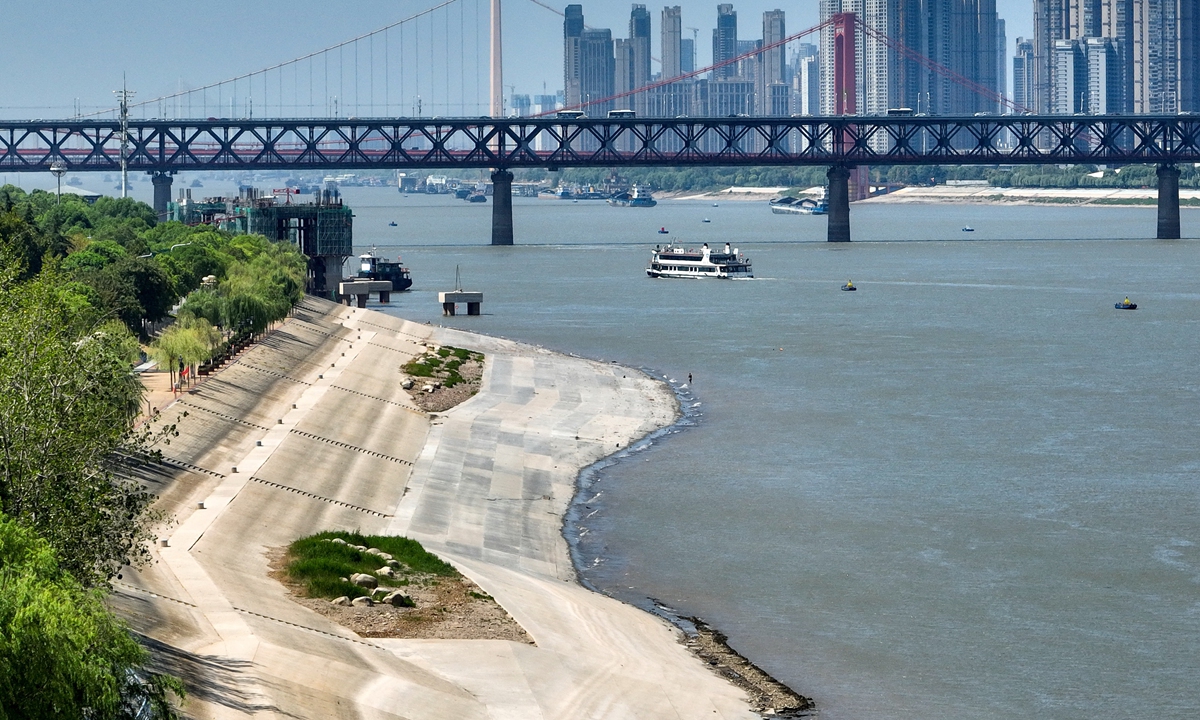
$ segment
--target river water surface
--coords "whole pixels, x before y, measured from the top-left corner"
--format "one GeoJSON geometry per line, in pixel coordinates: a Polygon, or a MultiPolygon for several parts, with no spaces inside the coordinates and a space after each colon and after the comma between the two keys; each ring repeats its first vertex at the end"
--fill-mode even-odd
{"type": "MultiPolygon", "coordinates": [[[[604,470],[583,550],[588,579],[617,596],[644,605],[648,596],[724,629],[733,646],[800,693],[812,696],[829,719],[1194,718],[1200,715],[1200,284],[1200,243],[1153,241],[1154,208],[1095,208],[865,205],[852,208],[855,244],[827,245],[824,218],[775,216],[761,203],[667,201],[652,209],[615,209],[600,204],[517,199],[515,212],[518,247],[488,248],[491,206],[365,187],[344,192],[355,213],[355,243],[407,261],[416,285],[390,305],[395,314],[536,343],[555,349],[651,369],[681,383],[691,372],[699,422],[604,470]],[[650,280],[643,275],[651,246],[668,238],[691,245],[732,243],[753,259],[757,280],[749,282],[650,280]],[[466,289],[485,291],[483,317],[442,319],[435,292],[453,288],[456,267],[466,289]],[[1132,313],[1112,308],[1126,294],[1141,306],[1132,313]],[[852,277],[859,292],[838,291],[852,277]]],[[[1184,211],[1185,234],[1200,217],[1184,211]]]]}

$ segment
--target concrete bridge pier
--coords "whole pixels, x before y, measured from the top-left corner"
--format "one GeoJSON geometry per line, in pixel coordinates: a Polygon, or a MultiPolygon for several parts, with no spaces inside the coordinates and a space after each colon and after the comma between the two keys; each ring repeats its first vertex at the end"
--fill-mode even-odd
{"type": "Polygon", "coordinates": [[[1157,239],[1180,239],[1181,233],[1179,193],[1179,186],[1180,170],[1174,164],[1162,164],[1157,167],[1158,187],[1158,216],[1157,239]]]}
{"type": "Polygon", "coordinates": [[[850,170],[843,166],[832,166],[827,174],[829,183],[828,198],[828,218],[827,241],[832,242],[851,242],[850,228],[849,187],[850,170]]]}
{"type": "Polygon", "coordinates": [[[153,191],[153,208],[158,217],[159,221],[165,221],[168,213],[168,206],[171,200],[173,177],[173,171],[153,171],[149,173],[152,177],[153,191]]]}
{"type": "Polygon", "coordinates": [[[513,220],[512,211],[512,188],[513,174],[506,170],[501,169],[492,173],[491,178],[493,184],[492,227],[491,245],[510,246],[514,244],[513,220]]]}

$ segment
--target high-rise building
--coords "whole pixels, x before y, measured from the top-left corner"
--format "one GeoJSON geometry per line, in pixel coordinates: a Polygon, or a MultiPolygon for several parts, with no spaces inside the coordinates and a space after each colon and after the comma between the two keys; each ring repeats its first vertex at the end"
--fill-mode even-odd
{"type": "MultiPolygon", "coordinates": [[[[1006,25],[1005,20],[998,18],[997,23],[996,58],[997,72],[997,79],[996,86],[1000,93],[1005,98],[1009,98],[1008,88],[1007,65],[1007,48],[1006,25]]],[[[1008,111],[1002,105],[1001,112],[1004,113],[1008,111]]]]}
{"type": "Polygon", "coordinates": [[[581,4],[570,4],[565,7],[564,34],[564,88],[566,105],[572,107],[579,105],[582,97],[581,90],[581,49],[580,44],[584,27],[584,18],[581,4]]]}
{"type": "Polygon", "coordinates": [[[686,38],[680,40],[680,69],[681,73],[689,73],[696,70],[695,41],[693,38],[686,38]]]}
{"type": "MultiPolygon", "coordinates": [[[[613,90],[614,94],[624,94],[635,89],[633,68],[634,62],[633,42],[628,39],[615,39],[613,43],[614,57],[614,73],[613,90]]],[[[635,96],[628,96],[615,101],[614,109],[632,109],[635,96]]]]}
{"type": "Polygon", "coordinates": [[[1178,22],[1195,4],[1194,0],[1034,0],[1035,22],[1035,69],[1038,112],[1048,112],[1059,106],[1051,98],[1063,94],[1052,85],[1057,76],[1054,58],[1056,41],[1065,39],[1081,41],[1080,51],[1088,55],[1086,39],[1105,38],[1115,40],[1116,44],[1105,51],[1118,53],[1105,74],[1120,71],[1123,108],[1109,112],[1128,112],[1175,111],[1183,91],[1179,70],[1187,52],[1183,45],[1178,22]]]}
{"type": "Polygon", "coordinates": [[[1053,93],[1051,99],[1050,112],[1054,114],[1064,114],[1068,115],[1086,112],[1088,81],[1088,65],[1083,40],[1055,40],[1054,63],[1054,71],[1051,84],[1053,93]]]}
{"type": "Polygon", "coordinates": [[[1056,41],[1070,39],[1070,0],[1034,0],[1034,93],[1035,103],[1034,110],[1039,113],[1050,113],[1052,105],[1053,80],[1056,75],[1056,41]]]}
{"type": "Polygon", "coordinates": [[[1126,73],[1122,49],[1123,42],[1114,38],[1090,37],[1084,41],[1087,67],[1086,103],[1083,112],[1094,114],[1109,114],[1126,112],[1125,79],[1126,73]]]}
{"type": "Polygon", "coordinates": [[[793,92],[790,109],[793,114],[816,115],[820,113],[820,80],[819,65],[820,47],[814,44],[798,43],[792,62],[792,78],[793,92]]]}
{"type": "MultiPolygon", "coordinates": [[[[733,4],[718,4],[717,24],[713,31],[713,64],[725,62],[737,56],[738,41],[737,36],[737,15],[733,8],[733,4]]],[[[737,71],[735,65],[731,63],[713,71],[713,79],[725,79],[734,77],[737,71]]]]}
{"type": "Polygon", "coordinates": [[[662,12],[661,29],[662,79],[669,79],[677,77],[683,73],[682,46],[682,23],[680,6],[676,5],[672,7],[664,7],[662,12]]]}
{"type": "MultiPolygon", "coordinates": [[[[790,114],[790,91],[783,91],[784,101],[778,100],[779,90],[771,90],[772,86],[791,87],[786,73],[787,65],[786,48],[782,45],[772,48],[763,50],[758,56],[760,67],[756,75],[757,85],[756,91],[759,101],[757,110],[760,115],[785,116],[790,114]]],[[[785,13],[779,9],[763,12],[763,48],[778,43],[786,38],[785,13]]]]}
{"type": "Polygon", "coordinates": [[[1036,106],[1036,100],[1034,94],[1035,87],[1034,64],[1034,41],[1018,36],[1016,43],[1016,52],[1013,58],[1013,103],[1025,111],[1032,112],[1036,106]]]}
{"type": "MultiPolygon", "coordinates": [[[[631,89],[642,88],[649,84],[651,79],[651,15],[644,4],[633,4],[629,24],[629,33],[631,73],[631,89]]],[[[644,93],[630,97],[624,107],[636,109],[640,114],[644,113],[644,93]]]]}
{"type": "Polygon", "coordinates": [[[612,108],[612,101],[606,100],[614,94],[615,68],[614,45],[611,29],[584,29],[580,38],[580,84],[581,102],[586,103],[585,112],[591,117],[603,117],[612,108]]]}

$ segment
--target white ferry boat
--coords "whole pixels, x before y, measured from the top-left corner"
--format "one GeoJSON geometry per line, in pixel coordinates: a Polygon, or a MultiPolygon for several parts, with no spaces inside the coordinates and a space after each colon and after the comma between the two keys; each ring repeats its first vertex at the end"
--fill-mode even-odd
{"type": "Polygon", "coordinates": [[[706,243],[699,251],[671,245],[663,247],[657,245],[652,254],[651,265],[646,271],[648,276],[654,278],[701,278],[746,279],[754,278],[750,259],[740,254],[738,250],[726,243],[723,252],[713,252],[706,243]]]}

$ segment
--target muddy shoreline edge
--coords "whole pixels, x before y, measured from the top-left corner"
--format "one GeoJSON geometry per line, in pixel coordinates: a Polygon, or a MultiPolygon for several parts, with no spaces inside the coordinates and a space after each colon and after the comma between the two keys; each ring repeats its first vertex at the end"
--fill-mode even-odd
{"type": "Polygon", "coordinates": [[[645,596],[645,605],[616,596],[588,577],[581,549],[582,512],[596,482],[602,478],[605,470],[648,448],[656,441],[695,426],[703,416],[698,410],[699,402],[689,386],[672,382],[669,376],[651,369],[624,366],[629,372],[642,374],[670,389],[676,403],[676,412],[673,422],[650,433],[625,448],[581,469],[576,477],[576,491],[562,519],[562,534],[567,543],[578,582],[589,590],[602,594],[661,618],[673,625],[683,634],[681,643],[715,673],[746,693],[752,711],[766,718],[817,718],[818,710],[814,700],[795,691],[749,660],[730,645],[726,635],[699,617],[679,615],[654,598],[645,596]]]}

